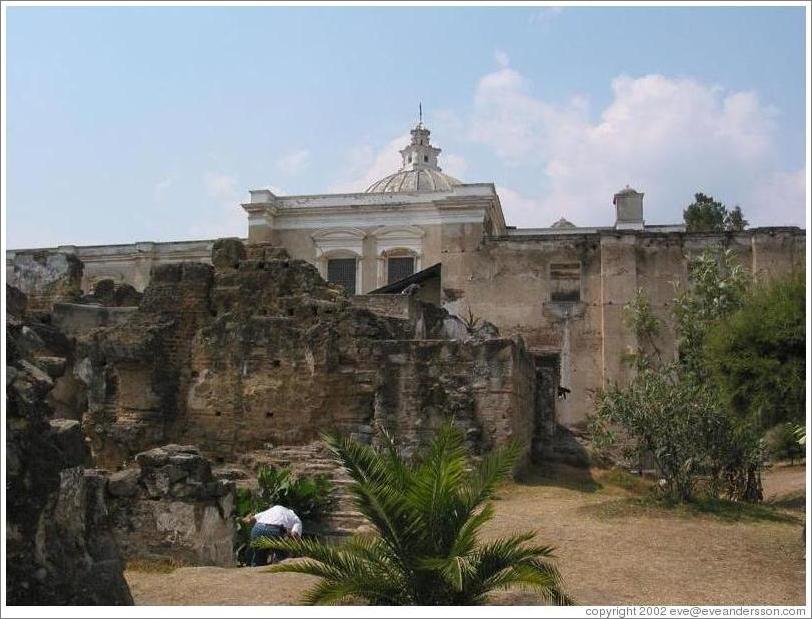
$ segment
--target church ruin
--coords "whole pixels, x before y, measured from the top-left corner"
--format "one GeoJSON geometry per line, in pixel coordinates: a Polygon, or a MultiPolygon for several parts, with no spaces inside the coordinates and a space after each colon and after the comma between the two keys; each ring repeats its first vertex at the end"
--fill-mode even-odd
{"type": "MultiPolygon", "coordinates": [[[[638,288],[644,289],[656,315],[670,325],[668,304],[673,295],[672,282],[686,282],[688,258],[715,244],[732,249],[745,268],[760,278],[804,268],[805,231],[796,227],[767,227],[727,233],[687,233],[683,225],[651,225],[644,220],[643,193],[627,187],[613,195],[614,227],[578,227],[562,218],[548,228],[521,229],[509,226],[503,216],[498,193],[492,183],[464,183],[444,173],[439,165],[440,149],[431,144],[430,132],[421,122],[412,130],[410,143],[401,150],[403,167],[357,194],[277,196],[267,189],[251,190],[249,202],[241,205],[247,215],[246,246],[267,245],[283,248],[291,258],[311,263],[325,280],[342,286],[355,305],[385,303],[379,298],[403,290],[399,282],[415,283],[418,297],[455,315],[489,321],[505,336],[520,336],[538,368],[556,368],[556,380],[568,397],[554,400],[555,418],[561,425],[578,429],[591,409],[591,396],[597,388],[626,377],[622,354],[637,347],[634,336],[622,321],[622,308],[638,288]]],[[[67,298],[63,275],[73,272],[73,293],[90,293],[98,281],[109,280],[144,291],[156,266],[188,262],[210,263],[214,239],[194,241],[87,247],[63,246],[56,248],[7,251],[7,280],[30,296],[29,304],[48,303],[51,298],[67,298]],[[79,261],[83,267],[78,279],[75,272],[79,261]]],[[[665,329],[657,346],[667,354],[674,354],[673,330],[665,329]]]]}

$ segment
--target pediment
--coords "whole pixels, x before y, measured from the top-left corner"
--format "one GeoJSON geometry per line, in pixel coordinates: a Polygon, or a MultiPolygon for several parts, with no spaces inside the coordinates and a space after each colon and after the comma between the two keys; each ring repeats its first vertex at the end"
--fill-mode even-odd
{"type": "Polygon", "coordinates": [[[382,240],[410,239],[415,240],[425,237],[425,232],[421,227],[410,225],[404,226],[384,226],[376,229],[373,234],[377,239],[382,240]]]}
{"type": "Polygon", "coordinates": [[[339,227],[335,228],[323,228],[318,230],[311,235],[311,239],[318,242],[344,240],[362,240],[366,237],[366,233],[360,229],[352,227],[339,227]]]}

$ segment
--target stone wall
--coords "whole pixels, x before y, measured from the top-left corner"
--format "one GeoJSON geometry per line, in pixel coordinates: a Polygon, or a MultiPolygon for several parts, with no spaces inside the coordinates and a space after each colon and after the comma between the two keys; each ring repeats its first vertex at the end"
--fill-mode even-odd
{"type": "Polygon", "coordinates": [[[201,456],[196,447],[170,444],[137,454],[135,458],[136,465],[113,473],[108,479],[107,490],[114,535],[125,559],[166,560],[195,565],[214,565],[227,567],[234,565],[233,545],[236,530],[233,518],[234,500],[234,482],[217,479],[213,476],[209,462],[201,456]]]}
{"type": "Polygon", "coordinates": [[[374,421],[391,430],[403,445],[411,449],[431,439],[448,416],[465,430],[469,450],[480,455],[493,448],[511,441],[519,443],[525,458],[529,457],[534,423],[535,374],[533,362],[522,344],[510,339],[489,339],[481,342],[469,342],[442,340],[420,341],[389,341],[377,343],[374,348],[376,363],[380,368],[380,380],[374,394],[374,421]]]}
{"type": "Polygon", "coordinates": [[[358,295],[351,297],[351,302],[353,306],[370,310],[378,314],[409,320],[414,313],[413,300],[409,295],[391,294],[367,294],[365,295],[358,295]]]}
{"type": "Polygon", "coordinates": [[[435,427],[449,413],[469,425],[479,451],[519,436],[528,445],[533,434],[534,368],[520,341],[495,338],[495,331],[487,323],[473,332],[443,310],[415,301],[409,318],[381,314],[353,305],[341,289],[325,283],[311,264],[289,258],[276,247],[251,245],[245,254],[216,244],[217,268],[197,264],[169,265],[156,268],[138,311],[122,324],[96,330],[79,339],[80,373],[88,385],[88,413],[84,421],[97,461],[113,468],[147,448],[171,441],[197,445],[217,462],[232,462],[245,452],[280,445],[303,445],[318,439],[325,429],[368,436],[374,419],[390,421],[406,443],[430,436],[422,428],[435,427]]]}
{"type": "Polygon", "coordinates": [[[28,311],[49,312],[54,303],[75,301],[82,295],[83,264],[76,256],[66,253],[42,251],[26,253],[15,254],[9,263],[7,259],[7,283],[23,292],[27,297],[28,311]]]}
{"type": "Polygon", "coordinates": [[[58,362],[63,343],[50,326],[33,321],[26,315],[24,297],[17,291],[7,288],[7,296],[11,301],[6,312],[7,356],[6,379],[6,482],[5,495],[6,517],[6,566],[7,603],[11,605],[65,605],[69,604],[96,605],[133,604],[129,589],[123,577],[123,565],[111,531],[104,492],[104,477],[97,471],[85,468],[89,463],[89,455],[79,423],[74,420],[52,420],[53,411],[48,399],[65,364],[58,362]]]}
{"type": "Polygon", "coordinates": [[[742,265],[759,279],[774,277],[805,266],[805,232],[797,228],[760,228],[740,233],[718,234],[691,234],[672,232],[598,230],[522,235],[517,230],[508,237],[486,239],[476,250],[461,252],[448,251],[442,259],[443,305],[450,313],[465,317],[469,311],[494,323],[503,335],[523,337],[531,353],[560,355],[560,382],[571,391],[566,400],[558,399],[556,415],[565,426],[582,428],[593,406],[593,393],[612,380],[622,382],[628,378],[628,369],[621,358],[638,343],[623,321],[623,305],[642,287],[663,327],[658,346],[665,356],[676,354],[671,304],[674,294],[673,281],[686,285],[688,260],[713,245],[732,249],[742,265]],[[580,265],[579,301],[559,303],[552,298],[555,282],[552,271],[559,265],[580,265]]]}
{"type": "Polygon", "coordinates": [[[57,254],[70,255],[79,259],[84,266],[80,287],[85,292],[90,292],[100,280],[113,280],[117,285],[129,284],[139,291],[143,290],[149,282],[151,269],[159,264],[172,264],[187,261],[196,261],[206,263],[210,261],[213,240],[193,240],[191,241],[157,242],[139,242],[130,244],[86,246],[65,245],[54,248],[24,249],[10,250],[6,251],[6,265],[7,281],[15,285],[12,278],[16,262],[29,260],[31,256],[57,254]]]}
{"type": "Polygon", "coordinates": [[[108,307],[97,305],[90,305],[74,303],[55,303],[51,313],[52,324],[68,337],[77,337],[85,334],[97,328],[117,325],[126,321],[137,311],[137,307],[108,307]]]}

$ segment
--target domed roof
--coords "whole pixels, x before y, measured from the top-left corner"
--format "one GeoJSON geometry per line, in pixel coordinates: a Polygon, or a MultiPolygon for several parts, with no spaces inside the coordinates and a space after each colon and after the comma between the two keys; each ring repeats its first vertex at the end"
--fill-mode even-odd
{"type": "Polygon", "coordinates": [[[438,170],[417,168],[399,171],[375,182],[366,189],[366,193],[405,192],[434,191],[449,191],[453,186],[461,184],[459,180],[438,170]]]}
{"type": "Polygon", "coordinates": [[[552,224],[551,228],[575,228],[576,226],[572,223],[563,217],[562,216],[559,220],[552,224]]]}
{"type": "Polygon", "coordinates": [[[430,131],[424,127],[421,120],[411,132],[411,142],[401,152],[403,164],[400,170],[375,182],[368,187],[365,192],[371,193],[449,191],[453,186],[463,184],[459,180],[444,173],[438,165],[437,160],[441,149],[430,145],[430,131]]]}

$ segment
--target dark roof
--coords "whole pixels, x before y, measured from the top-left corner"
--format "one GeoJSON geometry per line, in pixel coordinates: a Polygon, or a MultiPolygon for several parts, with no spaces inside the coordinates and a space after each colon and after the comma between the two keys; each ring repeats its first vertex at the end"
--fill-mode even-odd
{"type": "Polygon", "coordinates": [[[405,288],[414,283],[419,283],[435,277],[440,277],[441,269],[441,263],[437,263],[433,265],[415,273],[410,276],[389,284],[372,291],[366,294],[396,294],[402,292],[405,288]]]}

